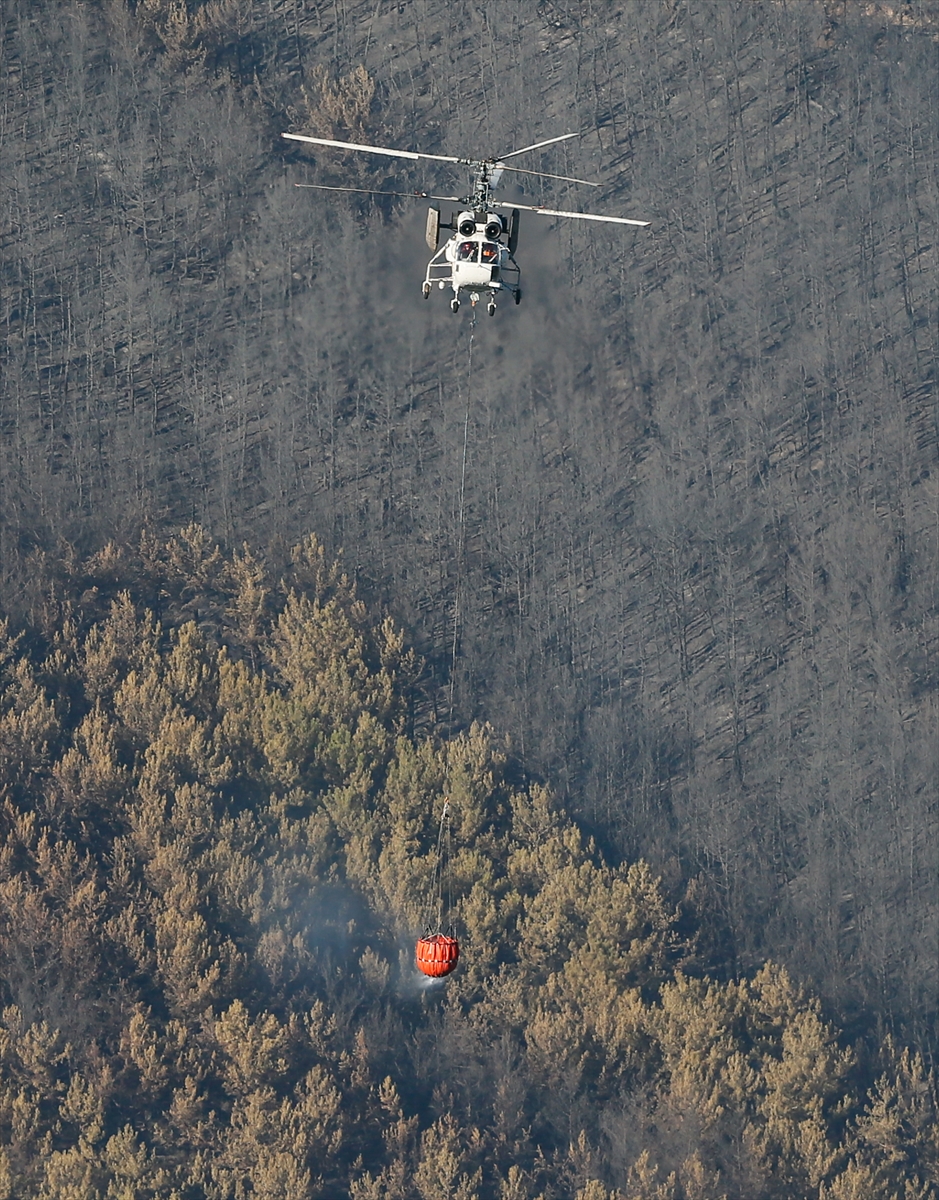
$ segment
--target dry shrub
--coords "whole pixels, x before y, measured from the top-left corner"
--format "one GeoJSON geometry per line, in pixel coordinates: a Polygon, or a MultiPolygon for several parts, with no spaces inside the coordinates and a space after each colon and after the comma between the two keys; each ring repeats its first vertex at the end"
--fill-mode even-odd
{"type": "Polygon", "coordinates": [[[364,135],[375,91],[375,84],[363,64],[356,67],[333,83],[327,68],[321,64],[314,69],[310,83],[301,85],[301,92],[304,102],[304,111],[297,115],[305,130],[315,135],[342,140],[358,140],[364,135]]]}
{"type": "Polygon", "coordinates": [[[140,0],[136,8],[136,17],[142,28],[154,36],[165,53],[169,65],[187,70],[204,67],[208,59],[216,56],[242,34],[243,15],[241,0],[213,0],[191,12],[185,0],[140,0]]]}

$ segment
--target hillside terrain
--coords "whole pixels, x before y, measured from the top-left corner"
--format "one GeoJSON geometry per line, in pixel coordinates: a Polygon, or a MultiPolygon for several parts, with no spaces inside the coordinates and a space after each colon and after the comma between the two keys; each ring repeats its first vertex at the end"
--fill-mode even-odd
{"type": "Polygon", "coordinates": [[[544,788],[514,782],[494,731],[478,724],[449,741],[417,725],[419,663],[390,619],[373,626],[348,580],[309,537],[272,574],[248,550],[225,556],[198,526],[164,542],[146,537],[133,553],[111,544],[86,560],[74,555],[35,620],[16,637],[0,628],[0,794],[3,798],[0,887],[0,1195],[85,1200],[306,1200],[343,1195],[359,1200],[754,1200],[934,1200],[939,1194],[939,1095],[922,1058],[887,1041],[873,1053],[845,1038],[782,967],[772,964],[724,983],[707,975],[705,941],[688,906],[677,911],[642,860],[611,868],[544,788]],[[413,948],[435,863],[436,823],[446,796],[453,812],[452,890],[463,953],[456,975],[433,984],[413,969],[413,948]]]}
{"type": "Polygon", "coordinates": [[[934,1045],[939,968],[939,898],[936,887],[939,516],[936,369],[939,353],[938,5],[758,0],[597,0],[455,6],[436,0],[193,1],[7,0],[2,9],[0,349],[0,606],[18,629],[38,620],[66,543],[80,557],[199,521],[229,547],[246,539],[274,563],[312,530],[345,564],[374,610],[391,609],[426,660],[435,717],[454,732],[482,719],[510,736],[512,754],[552,786],[614,863],[646,859],[674,897],[694,890],[720,943],[727,977],[774,959],[817,990],[846,1027],[934,1045]],[[652,219],[649,232],[522,222],[523,305],[476,323],[418,295],[425,253],[420,206],[295,190],[300,181],[450,191],[462,176],[297,149],[278,138],[285,128],[443,153],[495,153],[576,128],[585,136],[534,156],[533,167],[601,180],[588,197],[530,183],[505,195],[652,219]]]}

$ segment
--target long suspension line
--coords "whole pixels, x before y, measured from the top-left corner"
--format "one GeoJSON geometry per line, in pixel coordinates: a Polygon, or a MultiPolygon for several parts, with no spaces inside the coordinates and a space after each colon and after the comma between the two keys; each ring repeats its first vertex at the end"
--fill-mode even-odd
{"type": "Polygon", "coordinates": [[[452,888],[450,878],[449,865],[451,850],[451,839],[449,802],[445,799],[438,831],[436,854],[427,914],[428,922],[426,932],[432,934],[444,932],[445,917],[449,929],[451,925],[450,916],[452,902],[452,888]]]}
{"type": "MultiPolygon", "coordinates": [[[[473,306],[468,349],[468,362],[466,403],[464,422],[458,518],[457,575],[454,603],[453,630],[451,653],[451,669],[449,685],[449,700],[448,729],[452,734],[457,648],[462,614],[461,610],[462,590],[464,570],[465,530],[465,490],[468,438],[468,426],[470,411],[470,399],[472,383],[472,369],[476,322],[476,310],[473,306]]],[[[447,766],[447,785],[449,785],[449,752],[447,766]]]]}
{"type": "Polygon", "coordinates": [[[438,834],[436,857],[428,908],[434,903],[436,910],[435,932],[442,932],[445,914],[449,927],[452,899],[449,865],[451,846],[450,808],[449,801],[451,774],[451,742],[453,727],[454,699],[457,653],[462,613],[461,606],[465,551],[465,494],[473,355],[476,325],[476,310],[473,306],[468,349],[468,363],[466,401],[464,421],[458,515],[457,574],[454,603],[448,706],[448,731],[444,791],[444,803],[438,834]]]}

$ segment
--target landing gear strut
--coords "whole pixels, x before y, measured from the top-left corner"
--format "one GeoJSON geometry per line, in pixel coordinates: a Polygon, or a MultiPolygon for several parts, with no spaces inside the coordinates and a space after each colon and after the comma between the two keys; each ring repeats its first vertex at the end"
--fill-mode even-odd
{"type": "Polygon", "coordinates": [[[451,311],[455,313],[459,312],[460,304],[459,298],[453,298],[450,303],[451,311]]]}
{"type": "Polygon", "coordinates": [[[487,307],[488,315],[491,317],[495,315],[496,309],[496,305],[494,302],[490,301],[487,307]]]}

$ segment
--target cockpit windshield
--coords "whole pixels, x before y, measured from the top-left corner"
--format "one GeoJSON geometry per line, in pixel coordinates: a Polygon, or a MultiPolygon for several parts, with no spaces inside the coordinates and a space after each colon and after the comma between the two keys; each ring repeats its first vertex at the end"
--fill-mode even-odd
{"type": "Polygon", "coordinates": [[[492,264],[498,262],[499,249],[498,244],[491,242],[485,242],[482,244],[481,257],[481,262],[492,264]]]}
{"type": "Polygon", "coordinates": [[[458,260],[462,262],[478,262],[478,243],[474,241],[466,241],[461,243],[458,249],[458,260]]]}

